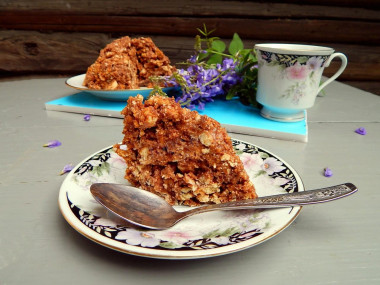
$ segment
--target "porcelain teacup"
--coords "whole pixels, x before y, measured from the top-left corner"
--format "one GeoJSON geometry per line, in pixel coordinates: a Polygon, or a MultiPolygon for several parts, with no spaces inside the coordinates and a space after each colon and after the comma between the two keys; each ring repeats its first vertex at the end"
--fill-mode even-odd
{"type": "Polygon", "coordinates": [[[272,120],[281,121],[294,122],[303,120],[305,115],[305,110],[312,107],[319,92],[327,85],[333,81],[343,72],[347,65],[347,59],[345,55],[341,53],[335,53],[333,48],[309,45],[291,44],[271,44],[256,44],[254,48],[256,52],[258,60],[258,87],[256,99],[263,107],[260,112],[262,116],[272,120]],[[341,59],[342,63],[338,71],[331,77],[322,84],[320,84],[322,75],[324,68],[329,66],[330,62],[336,57],[341,59]]]}

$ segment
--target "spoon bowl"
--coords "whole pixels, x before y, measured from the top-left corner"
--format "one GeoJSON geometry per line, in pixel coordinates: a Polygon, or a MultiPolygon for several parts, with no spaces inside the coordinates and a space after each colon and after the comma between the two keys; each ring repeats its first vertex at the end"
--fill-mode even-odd
{"type": "Polygon", "coordinates": [[[96,201],[121,218],[129,222],[139,226],[151,229],[166,229],[171,227],[185,218],[200,213],[219,210],[255,209],[260,208],[278,208],[299,206],[327,202],[342,198],[352,194],[358,190],[356,186],[351,183],[347,183],[320,189],[292,193],[261,197],[254,199],[236,201],[220,204],[209,204],[202,206],[183,212],[178,212],[162,198],[150,192],[130,186],[121,184],[101,183],[96,183],[91,185],[90,190],[96,201]]]}

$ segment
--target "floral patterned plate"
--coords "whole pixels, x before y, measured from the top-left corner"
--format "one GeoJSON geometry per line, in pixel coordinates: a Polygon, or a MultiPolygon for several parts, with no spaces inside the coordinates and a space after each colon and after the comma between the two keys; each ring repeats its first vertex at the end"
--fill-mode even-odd
{"type": "MultiPolygon", "coordinates": [[[[236,252],[259,244],[278,234],[293,222],[299,213],[302,207],[275,209],[220,211],[201,214],[187,218],[169,229],[159,231],[142,229],[127,223],[116,217],[95,201],[89,190],[90,185],[97,182],[120,183],[129,184],[124,178],[125,162],[113,151],[112,147],[108,147],[90,156],[76,166],[65,179],[61,187],[59,197],[59,207],[64,217],[71,226],[86,237],[102,245],[124,253],[147,257],[169,259],[187,259],[211,257],[236,252]]],[[[302,182],[298,174],[285,162],[273,154],[257,146],[237,140],[232,140],[235,150],[244,164],[246,170],[254,184],[258,195],[263,196],[285,193],[304,191],[302,182]]],[[[186,210],[185,206],[177,207],[177,211],[186,210]]]]}

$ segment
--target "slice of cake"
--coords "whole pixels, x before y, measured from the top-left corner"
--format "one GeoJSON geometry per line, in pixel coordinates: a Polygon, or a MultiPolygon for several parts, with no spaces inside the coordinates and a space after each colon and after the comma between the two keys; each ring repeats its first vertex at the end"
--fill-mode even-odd
{"type": "Polygon", "coordinates": [[[175,69],[170,63],[169,59],[154,43],[150,38],[138,38],[132,39],[128,36],[115,40],[102,49],[96,61],[87,70],[83,85],[91,89],[106,90],[137,89],[141,87],[153,87],[149,77],[154,76],[168,76],[172,74],[175,69]]]}
{"type": "Polygon", "coordinates": [[[125,117],[122,143],[114,145],[116,153],[125,159],[127,166],[125,178],[133,185],[159,195],[172,205],[180,204],[194,206],[203,203],[222,203],[235,200],[252,199],[257,197],[254,187],[250,181],[241,161],[234,151],[229,137],[225,129],[216,121],[209,117],[181,107],[173,98],[158,96],[154,96],[143,103],[143,97],[139,95],[135,97],[129,97],[127,105],[122,112],[125,117]]]}

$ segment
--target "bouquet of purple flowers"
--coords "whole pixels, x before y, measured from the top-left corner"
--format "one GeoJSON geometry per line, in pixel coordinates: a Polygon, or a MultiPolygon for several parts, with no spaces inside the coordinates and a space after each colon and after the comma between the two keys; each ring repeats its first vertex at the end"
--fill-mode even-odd
{"type": "Polygon", "coordinates": [[[166,82],[179,87],[181,91],[175,100],[185,107],[192,109],[197,108],[201,110],[205,107],[205,103],[211,102],[216,98],[223,98],[228,100],[238,96],[243,104],[256,106],[256,99],[255,99],[257,87],[257,60],[253,49],[244,49],[244,45],[238,34],[235,33],[228,47],[228,53],[226,53],[226,44],[217,37],[209,37],[213,31],[207,31],[205,25],[203,30],[198,29],[201,35],[196,35],[195,46],[195,54],[187,62],[183,63],[185,68],[179,69],[171,76],[165,79],[166,82]]]}

